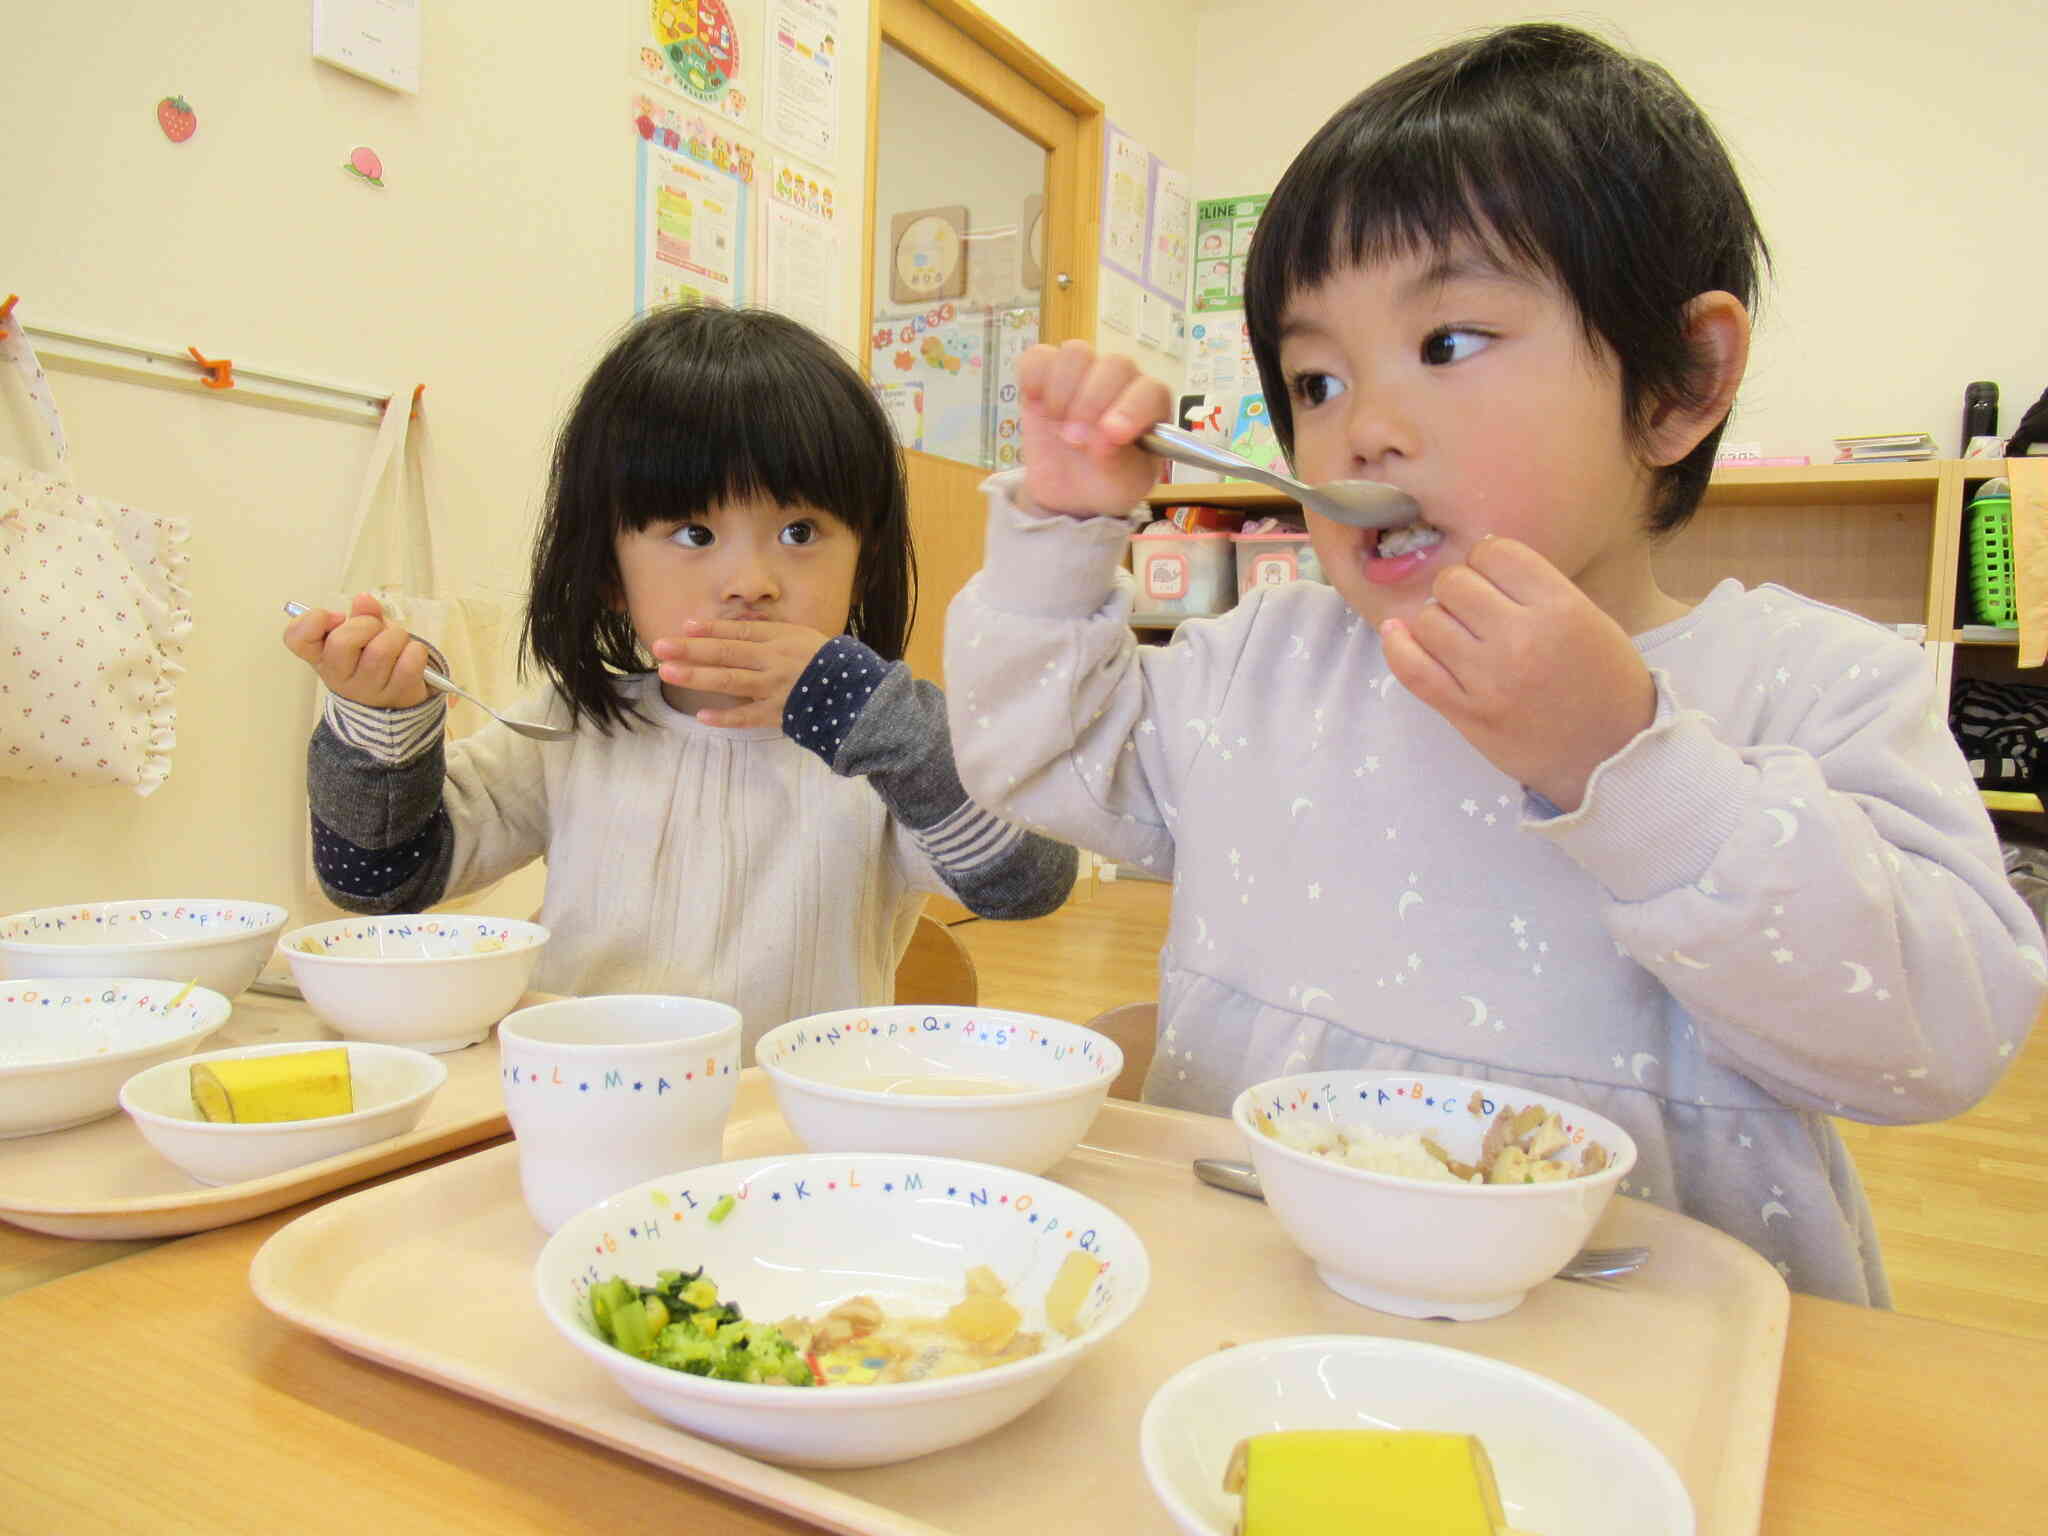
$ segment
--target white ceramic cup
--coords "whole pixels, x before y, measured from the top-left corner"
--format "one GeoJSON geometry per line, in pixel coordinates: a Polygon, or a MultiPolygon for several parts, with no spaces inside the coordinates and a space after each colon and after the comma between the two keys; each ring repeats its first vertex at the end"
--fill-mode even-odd
{"type": "Polygon", "coordinates": [[[719,1002],[682,996],[618,995],[574,998],[529,1007],[506,1016],[497,1030],[507,1115],[517,1142],[522,1186],[529,1212],[550,1234],[571,1216],[651,1178],[723,1160],[723,1131],[737,1093],[742,1019],[737,1009],[719,1002]]]}

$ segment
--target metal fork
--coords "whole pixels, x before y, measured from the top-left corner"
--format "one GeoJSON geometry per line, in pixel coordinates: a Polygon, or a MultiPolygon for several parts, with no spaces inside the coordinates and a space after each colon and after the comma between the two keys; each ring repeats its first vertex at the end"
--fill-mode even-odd
{"type": "MultiPolygon", "coordinates": [[[[571,730],[539,723],[509,718],[455,684],[434,668],[428,667],[423,673],[423,680],[430,688],[465,699],[508,728],[521,735],[540,741],[554,741],[567,739],[575,733],[571,730]]],[[[306,606],[293,601],[286,601],[283,606],[288,615],[296,617],[310,611],[306,606]]]]}
{"type": "MultiPolygon", "coordinates": [[[[1557,1273],[1557,1278],[1575,1280],[1609,1279],[1634,1272],[1648,1260],[1650,1250],[1642,1245],[1609,1248],[1585,1248],[1565,1263],[1557,1273]]],[[[1234,1193],[1261,1200],[1263,1196],[1256,1171],[1247,1163],[1215,1158],[1197,1158],[1192,1161],[1195,1174],[1205,1182],[1234,1193]]]]}

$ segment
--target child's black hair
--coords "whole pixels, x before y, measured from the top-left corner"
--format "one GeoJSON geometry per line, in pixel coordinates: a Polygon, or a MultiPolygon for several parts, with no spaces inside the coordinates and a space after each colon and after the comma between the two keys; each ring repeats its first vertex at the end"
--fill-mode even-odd
{"type": "MultiPolygon", "coordinates": [[[[1577,310],[1589,342],[1602,342],[1617,360],[1628,430],[1640,435],[1661,405],[1701,400],[1700,364],[1684,335],[1684,306],[1702,292],[1725,290],[1754,312],[1769,252],[1727,151],[1703,113],[1665,70],[1573,27],[1524,23],[1446,46],[1378,80],[1333,116],[1296,157],[1277,188],[1255,234],[1246,277],[1246,315],[1268,407],[1282,444],[1293,453],[1293,413],[1278,360],[1280,325],[1292,297],[1346,267],[1413,253],[1442,254],[1467,241],[1506,265],[1552,278],[1577,310]]],[[[1707,485],[1725,418],[1683,460],[1660,470],[1649,527],[1656,535],[1675,531],[1692,515],[1707,485]]]]}
{"type": "Polygon", "coordinates": [[[624,604],[614,539],[658,522],[695,518],[725,500],[760,498],[827,512],[856,532],[859,550],[847,632],[890,661],[902,658],[915,610],[916,579],[901,458],[886,414],[860,374],[828,341],[770,310],[670,305],[645,314],[626,329],[586,381],[556,443],[545,507],[533,554],[522,655],[554,682],[576,717],[590,716],[605,733],[634,714],[616,690],[616,675],[649,669],[624,604]]]}

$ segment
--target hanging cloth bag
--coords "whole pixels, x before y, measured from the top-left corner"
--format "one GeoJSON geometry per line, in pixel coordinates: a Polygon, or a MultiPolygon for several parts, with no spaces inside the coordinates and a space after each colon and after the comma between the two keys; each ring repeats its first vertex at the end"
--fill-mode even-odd
{"type": "Polygon", "coordinates": [[[23,380],[48,447],[49,471],[0,455],[0,777],[34,782],[125,785],[147,796],[168,777],[175,738],[175,695],[184,638],[193,622],[183,575],[189,526],[184,519],[159,517],[83,491],[73,483],[62,422],[44,371],[18,322],[0,340],[0,351],[23,380]]]}
{"type": "MultiPolygon", "coordinates": [[[[343,559],[340,589],[326,597],[322,606],[345,614],[355,594],[367,591],[384,607],[385,615],[433,645],[445,662],[444,674],[480,698],[508,698],[517,683],[513,649],[517,635],[517,617],[512,605],[488,596],[443,596],[437,558],[447,541],[438,539],[424,423],[415,400],[417,391],[410,387],[389,398],[365,474],[343,559]]],[[[459,739],[489,723],[489,717],[468,701],[446,694],[448,739],[459,739]]],[[[334,917],[342,912],[326,900],[313,869],[309,817],[304,848],[307,906],[334,917]]],[[[496,888],[495,884],[438,905],[437,911],[483,908],[496,888]]],[[[326,689],[315,682],[311,719],[316,726],[325,708],[326,689]]]]}

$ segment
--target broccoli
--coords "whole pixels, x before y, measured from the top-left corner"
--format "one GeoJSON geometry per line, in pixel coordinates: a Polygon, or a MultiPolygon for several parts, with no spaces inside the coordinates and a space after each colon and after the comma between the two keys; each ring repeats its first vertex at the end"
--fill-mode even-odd
{"type": "Polygon", "coordinates": [[[656,1287],[638,1287],[618,1275],[591,1288],[590,1298],[594,1330],[617,1349],[663,1367],[714,1379],[757,1384],[811,1386],[819,1381],[809,1362],[777,1327],[746,1319],[737,1303],[719,1299],[715,1283],[703,1277],[702,1269],[690,1272],[667,1270],[658,1273],[656,1287]]]}

